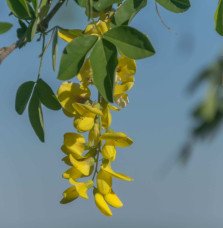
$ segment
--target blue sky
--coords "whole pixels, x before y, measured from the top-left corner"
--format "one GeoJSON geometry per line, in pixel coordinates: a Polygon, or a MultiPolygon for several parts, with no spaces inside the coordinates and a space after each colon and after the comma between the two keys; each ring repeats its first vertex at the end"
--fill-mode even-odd
{"type": "MultiPolygon", "coordinates": [[[[37,57],[40,51],[40,44],[30,44],[21,50],[16,51],[0,66],[0,139],[0,226],[6,228],[22,228],[101,227],[105,225],[109,228],[117,227],[186,228],[219,228],[223,226],[223,181],[222,177],[223,169],[222,139],[220,134],[211,142],[206,142],[196,145],[193,155],[187,167],[175,166],[168,172],[163,167],[174,159],[178,150],[183,142],[187,139],[191,121],[189,113],[194,104],[198,101],[202,94],[192,97],[185,93],[185,89],[192,78],[204,67],[212,61],[221,53],[223,40],[214,30],[213,16],[218,0],[212,1],[207,0],[199,1],[191,0],[192,6],[187,13],[179,15],[173,14],[160,8],[161,16],[172,30],[167,30],[161,23],[155,11],[154,2],[150,0],[148,5],[135,19],[131,25],[148,34],[157,52],[154,57],[139,61],[135,87],[130,94],[130,105],[121,112],[114,114],[113,129],[125,132],[133,138],[135,143],[132,147],[119,152],[115,168],[134,177],[134,182],[130,183],[115,182],[115,190],[125,204],[124,209],[114,210],[114,216],[110,219],[103,217],[96,208],[91,197],[89,201],[79,200],[69,205],[63,206],[59,204],[62,191],[67,187],[67,182],[61,178],[61,174],[67,167],[61,162],[62,154],[59,149],[65,132],[72,131],[72,121],[68,119],[60,112],[55,112],[44,109],[46,129],[46,144],[41,144],[36,138],[31,128],[26,114],[22,117],[17,115],[14,109],[15,94],[19,85],[26,80],[35,80],[38,67],[37,57]],[[160,175],[164,171],[166,175],[160,175]]],[[[86,21],[81,10],[74,11],[72,0],[68,7],[64,7],[55,20],[56,23],[69,28],[84,28],[86,21]],[[67,17],[71,18],[73,22],[67,21],[67,17]]],[[[50,54],[44,61],[43,77],[56,91],[60,83],[56,78],[56,74],[51,69],[50,54]]],[[[7,45],[15,40],[15,29],[9,33],[1,37],[0,46],[7,45]]],[[[1,2],[0,21],[6,20],[8,11],[4,2],[1,2]]],[[[60,41],[60,52],[65,44],[60,41]]],[[[8,21],[14,21],[11,16],[8,21]]]]}

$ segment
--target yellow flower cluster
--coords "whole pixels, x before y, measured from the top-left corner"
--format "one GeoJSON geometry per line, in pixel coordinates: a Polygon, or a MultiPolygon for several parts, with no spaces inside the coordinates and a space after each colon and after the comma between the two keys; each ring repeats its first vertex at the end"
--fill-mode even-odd
{"type": "MultiPolygon", "coordinates": [[[[72,132],[64,134],[64,142],[61,148],[65,155],[63,160],[70,168],[63,173],[63,177],[68,180],[71,185],[68,189],[64,191],[61,203],[68,203],[80,197],[88,200],[88,190],[92,187],[96,205],[103,214],[107,216],[112,216],[112,212],[109,205],[116,208],[120,208],[124,205],[113,190],[112,185],[113,178],[131,182],[132,178],[113,170],[111,165],[116,159],[116,152],[117,147],[123,148],[129,146],[134,142],[125,134],[121,132],[115,132],[110,128],[112,120],[111,111],[118,111],[128,104],[128,97],[127,92],[131,89],[134,84],[134,75],[136,71],[136,66],[135,61],[124,56],[120,56],[118,60],[118,65],[116,71],[116,80],[114,92],[114,100],[118,106],[114,106],[108,103],[99,95],[97,101],[93,100],[90,88],[93,84],[93,78],[90,60],[87,58],[82,68],[77,76],[78,82],[65,82],[59,87],[57,95],[62,107],[64,114],[69,117],[73,118],[73,125],[77,132],[72,132]],[[79,180],[84,177],[84,181],[79,180]]],[[[109,29],[107,22],[99,21],[96,28],[94,24],[89,24],[84,31],[76,30],[59,30],[59,37],[68,42],[72,41],[76,37],[83,33],[101,35],[109,29]]]]}

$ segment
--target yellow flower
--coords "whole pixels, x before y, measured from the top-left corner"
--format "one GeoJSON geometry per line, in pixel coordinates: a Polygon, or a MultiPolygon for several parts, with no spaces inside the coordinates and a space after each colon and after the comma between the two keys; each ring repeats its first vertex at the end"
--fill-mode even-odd
{"type": "Polygon", "coordinates": [[[95,203],[99,210],[106,216],[112,216],[112,212],[109,207],[105,200],[103,195],[96,189],[95,188],[93,192],[94,194],[95,203]]]}
{"type": "Polygon", "coordinates": [[[104,171],[108,173],[113,177],[117,178],[121,180],[128,181],[132,181],[133,179],[131,177],[127,176],[124,174],[115,172],[111,167],[111,163],[107,160],[104,160],[102,165],[101,168],[104,171]]]}
{"type": "Polygon", "coordinates": [[[93,74],[91,64],[89,59],[87,59],[83,65],[80,71],[77,76],[78,80],[85,86],[87,86],[93,82],[93,74]]]}
{"type": "Polygon", "coordinates": [[[99,20],[96,24],[92,23],[88,25],[87,26],[84,32],[86,34],[93,35],[97,35],[101,36],[110,29],[109,28],[109,27],[107,23],[103,21],[99,20]]]}
{"type": "Polygon", "coordinates": [[[75,112],[73,105],[76,102],[83,103],[87,101],[90,97],[91,94],[89,89],[88,88],[76,83],[67,82],[63,82],[59,89],[57,93],[58,99],[62,107],[65,111],[67,113],[71,116],[74,116],[75,112]]]}
{"type": "Polygon", "coordinates": [[[102,114],[101,110],[96,107],[89,104],[86,104],[74,103],[73,106],[74,109],[77,114],[75,119],[74,122],[74,126],[79,132],[83,132],[90,131],[93,127],[95,123],[95,118],[98,114],[99,115],[101,116],[102,114]]]}
{"type": "Polygon", "coordinates": [[[113,207],[117,208],[121,208],[123,205],[123,204],[119,198],[113,191],[110,193],[109,193],[106,195],[101,194],[99,190],[95,188],[93,192],[94,194],[95,203],[98,208],[101,212],[103,214],[106,216],[112,216],[112,212],[108,205],[108,204],[113,207]]]}
{"type": "Polygon", "coordinates": [[[102,154],[104,158],[110,160],[110,161],[114,161],[116,157],[116,151],[115,147],[113,143],[105,143],[103,147],[102,148],[102,154]]]}
{"type": "Polygon", "coordinates": [[[77,158],[81,158],[83,151],[84,153],[85,147],[85,139],[82,135],[75,133],[66,133],[64,136],[64,143],[62,147],[61,146],[62,151],[68,155],[69,153],[73,154],[73,156],[77,158]]]}
{"type": "Polygon", "coordinates": [[[107,172],[106,172],[101,169],[98,174],[97,177],[97,187],[99,192],[104,195],[109,194],[111,192],[112,184],[112,175],[107,172]]]}
{"type": "Polygon", "coordinates": [[[83,34],[83,31],[78,29],[71,29],[73,30],[67,29],[59,29],[58,32],[58,36],[63,40],[67,42],[70,42],[75,38],[83,34]]]}
{"type": "Polygon", "coordinates": [[[102,140],[106,140],[106,142],[107,142],[114,145],[115,146],[121,147],[123,148],[129,146],[133,143],[132,139],[129,138],[125,133],[119,132],[108,132],[101,135],[100,139],[102,140]]]}
{"type": "Polygon", "coordinates": [[[129,101],[127,93],[133,86],[134,84],[134,76],[136,72],[136,65],[135,60],[127,58],[128,57],[122,56],[119,59],[119,61],[116,72],[116,83],[114,91],[114,99],[117,104],[122,108],[126,107],[128,105],[129,101]]]}
{"type": "Polygon", "coordinates": [[[88,198],[87,192],[89,188],[93,187],[93,181],[89,180],[91,181],[84,182],[80,182],[72,181],[73,186],[64,191],[63,195],[63,199],[61,200],[61,204],[65,204],[70,202],[78,198],[79,197],[81,197],[85,199],[89,199],[88,198]]]}
{"type": "Polygon", "coordinates": [[[93,158],[91,157],[78,160],[76,159],[75,158],[71,153],[69,156],[69,157],[71,164],[79,171],[84,175],[87,176],[91,175],[92,172],[94,167],[94,163],[95,163],[93,158]]]}
{"type": "Polygon", "coordinates": [[[135,60],[127,58],[128,57],[122,56],[118,59],[118,64],[116,72],[117,72],[117,81],[121,81],[123,83],[130,82],[134,82],[134,76],[136,72],[136,64],[135,60]]]}
{"type": "Polygon", "coordinates": [[[114,98],[115,102],[119,105],[119,107],[123,108],[127,106],[129,102],[128,95],[126,92],[127,92],[133,87],[134,83],[135,82],[125,82],[127,83],[117,84],[115,85],[114,94],[114,98]]]}

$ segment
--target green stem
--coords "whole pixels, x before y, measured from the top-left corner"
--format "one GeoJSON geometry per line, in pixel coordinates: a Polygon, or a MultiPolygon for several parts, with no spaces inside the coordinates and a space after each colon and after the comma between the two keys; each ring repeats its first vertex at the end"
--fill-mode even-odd
{"type": "MultiPolygon", "coordinates": [[[[93,180],[94,180],[96,175],[98,172],[99,161],[101,150],[101,143],[99,140],[97,151],[96,160],[96,164],[92,179],[93,180]]],[[[99,130],[99,138],[101,135],[102,127],[102,123],[101,118],[102,117],[98,116],[99,130]]],[[[101,103],[102,99],[102,98],[99,92],[98,95],[98,103],[101,103]]]]}
{"type": "Polygon", "coordinates": [[[43,41],[42,42],[42,51],[40,55],[40,60],[38,73],[36,83],[38,81],[41,75],[42,66],[43,64],[43,60],[46,48],[45,45],[45,41],[46,43],[45,38],[45,34],[43,34],[42,37],[43,41]]]}

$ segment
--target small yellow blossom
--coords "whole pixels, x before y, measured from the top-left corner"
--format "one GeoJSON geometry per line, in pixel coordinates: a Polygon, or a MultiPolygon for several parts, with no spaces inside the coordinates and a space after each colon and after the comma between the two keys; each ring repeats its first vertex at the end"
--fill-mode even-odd
{"type": "Polygon", "coordinates": [[[89,180],[91,181],[83,182],[78,182],[74,181],[72,182],[73,186],[64,191],[63,195],[63,199],[61,201],[62,204],[65,204],[70,202],[78,198],[79,196],[85,199],[88,199],[88,197],[87,193],[88,189],[92,187],[93,185],[93,181],[89,180]]]}
{"type": "Polygon", "coordinates": [[[114,161],[116,157],[116,149],[113,143],[112,142],[110,143],[105,143],[103,147],[102,148],[102,154],[104,158],[110,160],[110,161],[114,161]]]}
{"type": "Polygon", "coordinates": [[[96,24],[94,23],[92,23],[88,25],[87,26],[84,32],[86,34],[93,35],[97,35],[101,36],[102,35],[109,30],[109,28],[108,23],[107,23],[103,21],[99,20],[96,24]]]}
{"type": "Polygon", "coordinates": [[[76,102],[83,103],[87,101],[90,97],[91,94],[89,89],[86,87],[77,83],[65,82],[59,87],[57,94],[58,95],[58,99],[63,109],[72,116],[74,116],[75,111],[73,105],[76,102]]]}
{"type": "Polygon", "coordinates": [[[96,189],[94,189],[94,195],[95,203],[99,210],[106,216],[112,216],[112,212],[109,207],[106,201],[105,200],[103,195],[96,189]]]}
{"type": "Polygon", "coordinates": [[[82,135],[75,133],[66,133],[64,136],[64,143],[61,149],[62,149],[63,152],[68,155],[70,153],[77,158],[81,157],[85,149],[85,139],[82,135]]]}

